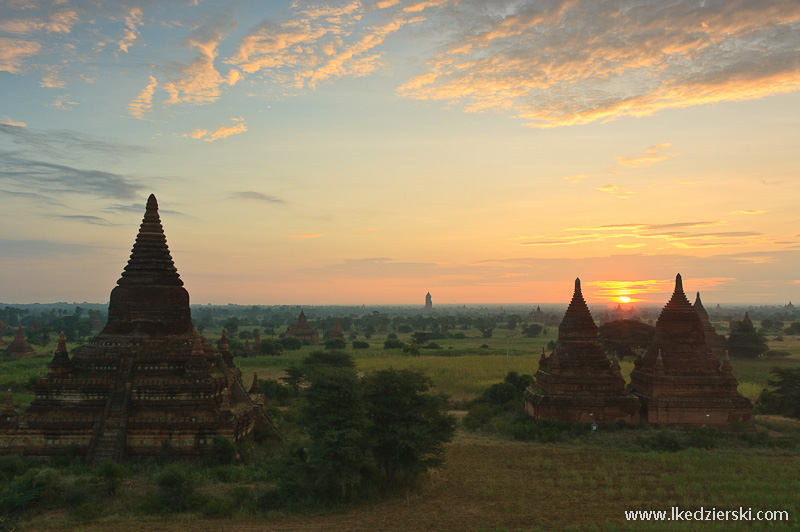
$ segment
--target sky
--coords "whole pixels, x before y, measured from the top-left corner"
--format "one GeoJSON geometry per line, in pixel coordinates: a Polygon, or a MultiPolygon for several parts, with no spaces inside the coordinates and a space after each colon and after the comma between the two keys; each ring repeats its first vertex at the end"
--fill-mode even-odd
{"type": "Polygon", "coordinates": [[[149,195],[155,193],[172,256],[194,304],[423,304],[426,292],[439,303],[567,303],[577,276],[590,303],[615,305],[622,295],[639,304],[665,304],[680,272],[688,295],[700,290],[704,303],[783,304],[800,301],[800,4],[797,0],[466,0],[222,1],[200,0],[0,0],[0,302],[106,301],[127,260],[149,195]]]}

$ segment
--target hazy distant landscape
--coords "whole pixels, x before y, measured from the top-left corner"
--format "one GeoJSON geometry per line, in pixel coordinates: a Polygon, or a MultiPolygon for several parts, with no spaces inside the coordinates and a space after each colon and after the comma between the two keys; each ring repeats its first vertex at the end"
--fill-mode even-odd
{"type": "MultiPolygon", "coordinates": [[[[780,356],[731,360],[741,393],[756,403],[755,430],[742,427],[728,431],[688,429],[665,432],[656,428],[605,427],[593,432],[586,427],[546,427],[531,432],[517,401],[489,408],[475,406],[488,388],[504,381],[510,371],[520,375],[536,373],[540,354],[557,338],[557,325],[542,323],[539,334],[527,338],[529,306],[454,306],[426,311],[415,307],[303,307],[310,323],[325,333],[337,318],[347,339],[345,349],[363,376],[388,368],[416,370],[430,378],[433,392],[446,394],[451,413],[459,420],[455,437],[446,447],[444,466],[397,490],[369,488],[351,500],[331,506],[314,499],[281,502],[268,496],[280,475],[281,453],[293,448],[292,439],[298,436],[295,400],[284,384],[288,368],[301,365],[312,352],[327,351],[324,345],[285,349],[278,355],[242,354],[245,341],[251,343],[257,330],[263,342],[279,340],[287,325],[296,321],[300,306],[195,306],[192,310],[195,326],[216,345],[224,326],[246,383],[256,372],[268,397],[268,410],[289,437],[282,449],[273,444],[240,449],[240,458],[229,466],[207,463],[180,466],[192,485],[190,502],[179,511],[157,510],[152,497],[165,497],[160,481],[164,465],[131,461],[113,494],[108,493],[105,474],[64,458],[43,466],[23,465],[6,456],[0,461],[7,482],[27,469],[41,479],[54,474],[46,484],[53,495],[35,504],[36,512],[16,511],[9,522],[25,530],[138,530],[145,523],[154,530],[249,530],[266,526],[273,530],[393,530],[554,531],[577,530],[687,530],[685,523],[630,524],[625,521],[624,510],[714,507],[786,510],[793,519],[789,524],[773,523],[770,530],[790,530],[796,525],[800,420],[759,413],[758,398],[774,377],[771,367],[800,368],[800,334],[768,333],[769,350],[780,350],[780,356]],[[384,348],[388,339],[395,338],[405,347],[384,348]]],[[[24,360],[0,359],[0,385],[11,390],[17,407],[31,402],[31,380],[45,374],[55,346],[55,336],[47,343],[35,345],[37,355],[24,360]]],[[[77,306],[37,305],[18,307],[22,323],[43,325],[46,316],[74,316],[77,306]]],[[[782,319],[787,328],[798,314],[784,306],[719,309],[732,314],[748,311],[756,322],[782,319]]],[[[704,530],[758,530],[759,523],[704,523],[704,530]]],[[[558,323],[564,307],[546,306],[540,308],[558,323]]],[[[631,360],[620,361],[626,379],[633,365],[631,360]]],[[[656,309],[644,312],[644,321],[656,319],[656,309]]],[[[80,339],[67,343],[71,353],[80,347],[80,339]]],[[[729,322],[713,322],[724,335],[729,322]]],[[[81,304],[87,314],[95,306],[81,304]]],[[[2,335],[7,346],[11,334],[2,335]]]]}

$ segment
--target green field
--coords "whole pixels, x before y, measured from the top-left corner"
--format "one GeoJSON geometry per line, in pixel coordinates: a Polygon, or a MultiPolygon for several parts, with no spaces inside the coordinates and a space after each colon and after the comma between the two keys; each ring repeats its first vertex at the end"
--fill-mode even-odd
{"type": "MultiPolygon", "coordinates": [[[[445,467],[429,473],[420,486],[387,500],[371,500],[332,510],[309,508],[288,512],[271,510],[258,503],[258,493],[271,484],[270,470],[259,463],[219,469],[197,466],[193,469],[199,493],[224,501],[230,511],[222,519],[200,510],[178,515],[158,515],[143,510],[143,503],[155,490],[156,465],[138,465],[133,477],[125,480],[117,495],[91,507],[92,489],[98,482],[96,473],[82,466],[54,467],[61,490],[51,506],[14,523],[18,530],[73,530],[127,532],[146,528],[152,532],[193,530],[206,531],[307,530],[402,531],[406,530],[492,532],[515,531],[593,531],[796,530],[800,525],[800,422],[767,416],[756,416],[755,425],[766,434],[760,438],[718,433],[714,449],[688,448],[674,453],[647,451],[637,443],[638,436],[655,437],[657,429],[604,430],[551,444],[520,442],[461,429],[448,449],[445,467]],[[626,522],[625,510],[670,510],[674,505],[683,510],[748,508],[789,512],[790,523],[692,522],[626,522]],[[82,492],[89,493],[69,503],[65,494],[82,492]]],[[[383,350],[384,333],[371,336],[369,349],[350,350],[360,371],[367,372],[389,367],[418,369],[431,378],[436,390],[447,394],[457,410],[510,371],[534,374],[541,350],[558,331],[550,327],[549,337],[528,339],[518,335],[507,339],[502,330],[495,330],[493,338],[482,338],[478,331],[466,331],[467,339],[436,340],[443,349],[421,351],[420,357],[403,354],[401,350],[383,350]]],[[[770,346],[793,353],[777,359],[731,360],[742,392],[754,401],[770,379],[770,367],[800,367],[800,338],[788,337],[770,346]]],[[[0,385],[12,389],[17,406],[32,399],[26,388],[32,378],[45,375],[54,344],[32,359],[0,361],[0,385]]],[[[286,367],[297,364],[315,348],[307,346],[280,356],[236,358],[248,384],[254,371],[262,378],[279,378],[286,367]]],[[[623,375],[631,372],[631,361],[622,361],[623,375]]],[[[205,331],[206,336],[215,343],[219,331],[205,331]]],[[[692,438],[690,431],[678,431],[680,438],[692,438]]]]}

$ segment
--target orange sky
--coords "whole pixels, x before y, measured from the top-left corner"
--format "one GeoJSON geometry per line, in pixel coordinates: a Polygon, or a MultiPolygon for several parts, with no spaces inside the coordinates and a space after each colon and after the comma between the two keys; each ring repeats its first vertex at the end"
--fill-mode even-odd
{"type": "Polygon", "coordinates": [[[702,291],[704,302],[765,304],[800,301],[798,188],[800,120],[800,5],[793,0],[722,2],[601,2],[562,0],[543,3],[448,1],[239,2],[235,4],[68,1],[51,3],[23,0],[0,5],[0,152],[0,261],[0,302],[105,301],[125,264],[149,194],[155,192],[176,264],[195,303],[296,304],[417,304],[429,290],[437,303],[540,303],[569,301],[575,277],[581,277],[587,301],[609,303],[626,294],[636,302],[664,302],[679,271],[688,292],[702,291]]]}

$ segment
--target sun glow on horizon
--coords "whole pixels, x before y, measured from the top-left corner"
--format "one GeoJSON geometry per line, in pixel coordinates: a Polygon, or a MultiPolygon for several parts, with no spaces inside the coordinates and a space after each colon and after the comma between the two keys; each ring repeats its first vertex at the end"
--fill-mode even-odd
{"type": "Polygon", "coordinates": [[[631,298],[627,296],[620,296],[619,299],[622,303],[629,303],[631,300],[631,298]]]}

